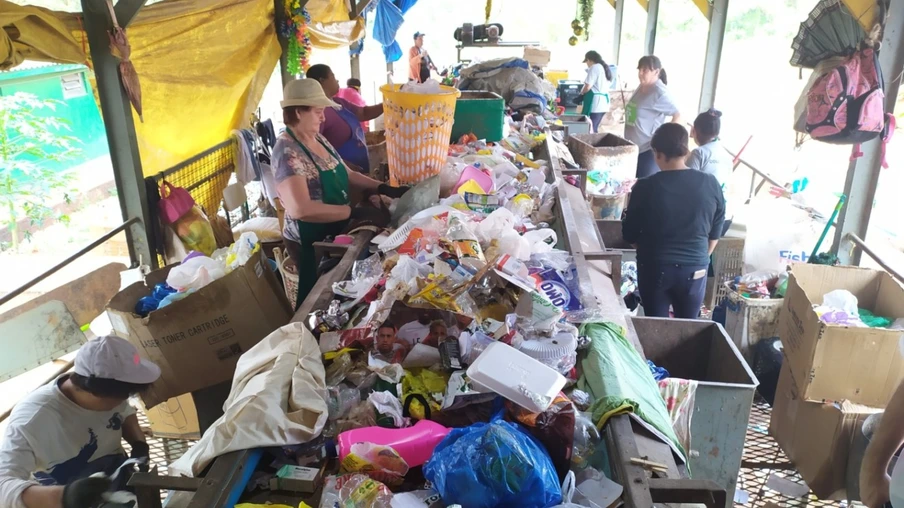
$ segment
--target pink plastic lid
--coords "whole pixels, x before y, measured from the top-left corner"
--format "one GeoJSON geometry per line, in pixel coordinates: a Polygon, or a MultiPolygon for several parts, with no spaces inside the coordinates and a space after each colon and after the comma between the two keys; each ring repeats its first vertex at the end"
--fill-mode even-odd
{"type": "Polygon", "coordinates": [[[337,236],[336,236],[333,243],[343,245],[349,245],[353,243],[354,239],[352,236],[348,235],[339,235],[337,236]]]}

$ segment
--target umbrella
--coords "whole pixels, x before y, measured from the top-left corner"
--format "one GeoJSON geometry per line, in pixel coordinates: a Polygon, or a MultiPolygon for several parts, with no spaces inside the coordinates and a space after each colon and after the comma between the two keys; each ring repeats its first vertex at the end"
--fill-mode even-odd
{"type": "Polygon", "coordinates": [[[821,0],[811,12],[805,22],[801,23],[799,32],[792,42],[793,54],[790,63],[795,66],[814,68],[819,62],[832,57],[849,55],[856,51],[867,36],[858,21],[841,0],[821,0]]]}
{"type": "Polygon", "coordinates": [[[136,71],[130,59],[131,47],[124,29],[119,26],[113,6],[112,0],[106,0],[107,5],[110,12],[113,24],[113,29],[109,31],[109,35],[111,46],[111,52],[120,58],[119,71],[122,84],[133,107],[138,115],[141,122],[143,122],[143,117],[141,101],[141,92],[139,79],[136,71]]]}

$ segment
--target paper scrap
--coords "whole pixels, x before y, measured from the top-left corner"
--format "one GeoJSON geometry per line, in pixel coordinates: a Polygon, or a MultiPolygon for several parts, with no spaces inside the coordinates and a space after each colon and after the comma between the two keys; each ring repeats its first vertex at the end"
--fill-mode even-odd
{"type": "Polygon", "coordinates": [[[405,369],[414,368],[423,368],[430,367],[441,362],[441,356],[437,348],[419,343],[415,345],[406,357],[402,364],[405,369]]]}
{"type": "Polygon", "coordinates": [[[789,497],[796,498],[807,496],[811,490],[804,482],[803,484],[792,481],[773,473],[768,480],[765,487],[789,497]]]}

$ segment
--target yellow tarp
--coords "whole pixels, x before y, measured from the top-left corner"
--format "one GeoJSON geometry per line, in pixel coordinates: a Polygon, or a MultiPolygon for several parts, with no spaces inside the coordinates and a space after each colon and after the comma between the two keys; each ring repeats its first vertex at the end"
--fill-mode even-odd
{"type": "Polygon", "coordinates": [[[349,16],[349,4],[344,0],[311,0],[305,5],[312,20],[311,28],[311,42],[315,49],[333,49],[349,45],[363,36],[365,28],[364,20],[360,18],[352,21],[349,16]]]}
{"type": "Polygon", "coordinates": [[[20,6],[4,0],[0,0],[0,70],[6,70],[20,64],[25,60],[36,60],[69,63],[85,63],[85,56],[82,47],[72,36],[64,23],[60,21],[52,11],[30,6],[20,6]]]}
{"type": "MultiPolygon", "coordinates": [[[[280,52],[274,26],[273,0],[193,0],[160,2],[143,8],[127,30],[132,49],[132,60],[140,78],[144,113],[144,124],[134,117],[143,171],[149,177],[226,140],[233,129],[246,127],[277,64],[280,52]]],[[[11,68],[26,59],[58,62],[91,64],[87,54],[87,38],[78,13],[66,13],[16,5],[0,0],[0,26],[17,28],[16,40],[11,40],[6,30],[0,30],[0,69],[11,68]]],[[[346,46],[363,35],[363,20],[350,21],[345,0],[312,0],[307,6],[314,19],[312,41],[317,49],[346,46]]],[[[216,209],[229,175],[225,175],[197,193],[210,196],[209,202],[201,203],[209,212],[216,209]]]]}

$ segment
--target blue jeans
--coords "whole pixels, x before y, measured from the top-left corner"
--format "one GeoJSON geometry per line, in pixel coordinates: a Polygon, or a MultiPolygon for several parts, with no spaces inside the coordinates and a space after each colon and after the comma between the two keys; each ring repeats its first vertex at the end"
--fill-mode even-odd
{"type": "Polygon", "coordinates": [[[668,318],[670,306],[676,318],[695,319],[699,316],[704,297],[707,278],[707,265],[695,266],[688,266],[672,264],[654,264],[638,262],[638,284],[645,316],[668,318]]]}
{"type": "Polygon", "coordinates": [[[636,176],[638,179],[650,176],[660,171],[660,169],[656,163],[653,149],[640,153],[638,156],[638,162],[636,176]]]}
{"type": "Polygon", "coordinates": [[[599,127],[606,113],[592,113],[589,116],[591,121],[592,133],[599,133],[599,127]]]}

